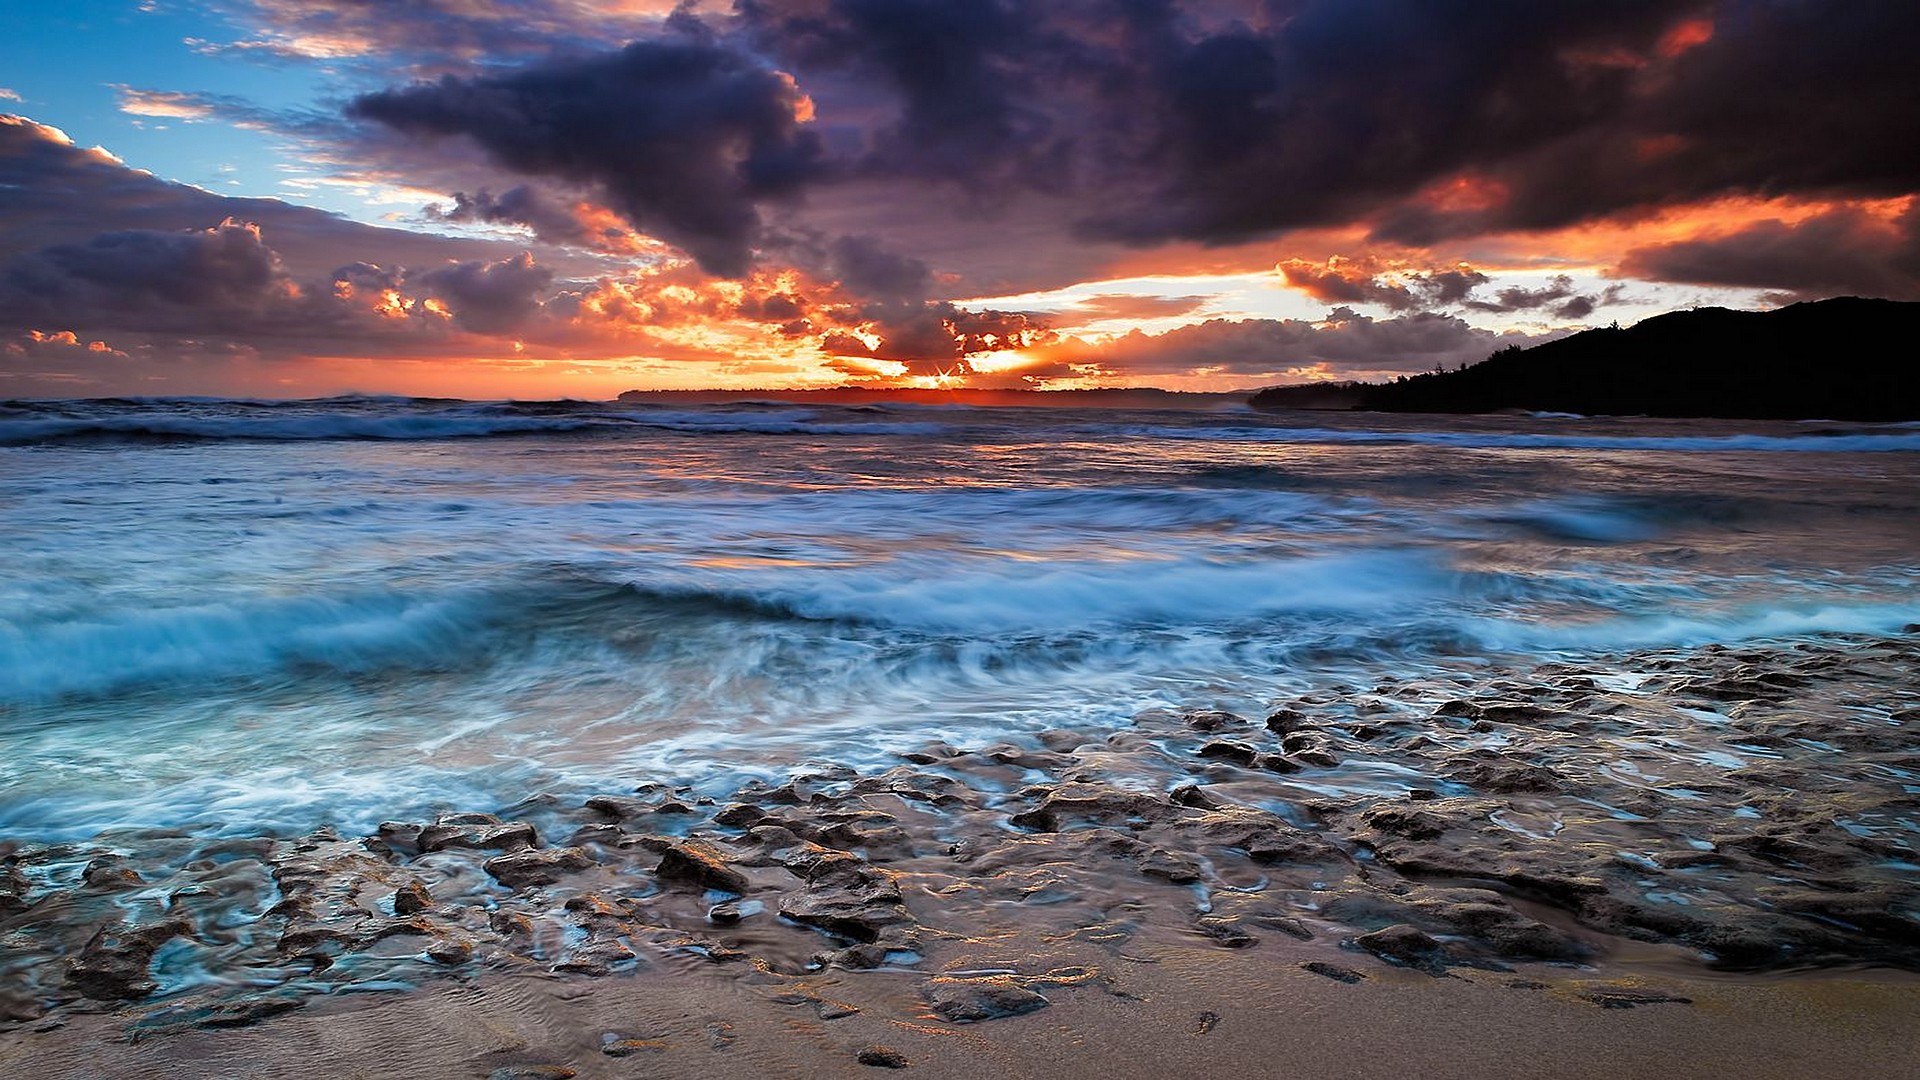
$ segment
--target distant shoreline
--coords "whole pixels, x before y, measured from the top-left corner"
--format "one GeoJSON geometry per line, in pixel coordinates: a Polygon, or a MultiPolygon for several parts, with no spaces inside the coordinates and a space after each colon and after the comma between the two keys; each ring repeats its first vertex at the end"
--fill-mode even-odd
{"type": "Polygon", "coordinates": [[[1709,308],[1667,313],[1631,326],[1594,329],[1526,349],[1508,348],[1475,365],[1403,376],[1386,383],[1316,383],[1262,388],[1247,403],[1260,411],[1321,410],[1455,414],[1521,412],[1608,416],[1774,420],[1828,419],[1878,422],[1920,420],[1920,307],[1920,303],[1838,297],[1758,313],[1709,308]]]}
{"type": "Polygon", "coordinates": [[[1254,391],[1188,392],[1145,387],[1051,390],[1019,388],[994,389],[961,387],[938,389],[845,386],[839,387],[792,389],[756,389],[626,390],[616,399],[622,403],[716,404],[760,401],[802,404],[869,405],[896,403],[923,405],[1205,409],[1244,405],[1254,391]]]}

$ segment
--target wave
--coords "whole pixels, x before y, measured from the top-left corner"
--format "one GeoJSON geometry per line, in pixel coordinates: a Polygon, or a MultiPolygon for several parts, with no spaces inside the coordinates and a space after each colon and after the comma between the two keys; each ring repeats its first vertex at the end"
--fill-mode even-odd
{"type": "Polygon", "coordinates": [[[350,674],[398,668],[441,669],[473,654],[478,634],[506,614],[482,594],[418,597],[392,591],[370,590],[335,596],[260,597],[194,606],[104,610],[77,617],[22,623],[0,619],[0,701],[31,701],[74,695],[95,695],[159,684],[256,677],[306,666],[350,674]]]}
{"type": "Polygon", "coordinates": [[[1312,428],[1131,426],[1116,430],[1130,436],[1170,440],[1284,444],[1425,445],[1467,449],[1527,449],[1728,452],[1920,452],[1920,433],[1810,433],[1791,435],[1738,434],[1690,436],[1676,435],[1617,435],[1471,431],[1391,431],[1312,428]]]}
{"type": "Polygon", "coordinates": [[[318,442],[322,440],[432,440],[594,432],[630,432],[637,429],[677,430],[705,434],[813,434],[817,436],[924,436],[949,430],[931,423],[823,423],[805,415],[748,415],[719,413],[624,413],[554,409],[549,413],[516,410],[497,413],[446,410],[439,413],[376,413],[356,411],[302,415],[184,415],[177,413],[128,413],[90,417],[0,417],[0,446],[36,446],[88,440],[258,440],[262,442],[318,442]]]}

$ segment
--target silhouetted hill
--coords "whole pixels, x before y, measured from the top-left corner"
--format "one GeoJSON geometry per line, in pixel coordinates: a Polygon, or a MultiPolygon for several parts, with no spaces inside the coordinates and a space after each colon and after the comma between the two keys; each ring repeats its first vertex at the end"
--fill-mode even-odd
{"type": "MultiPolygon", "coordinates": [[[[1462,370],[1411,376],[1385,384],[1344,384],[1333,401],[1352,395],[1356,409],[1410,412],[1488,412],[1506,410],[1676,417],[1891,420],[1920,419],[1920,303],[1838,297],[1759,313],[1707,308],[1664,314],[1625,329],[1594,329],[1527,349],[1509,348],[1462,370]]],[[[1275,387],[1258,391],[1249,402],[1260,409],[1341,407],[1315,404],[1325,393],[1312,387],[1275,387]]]]}

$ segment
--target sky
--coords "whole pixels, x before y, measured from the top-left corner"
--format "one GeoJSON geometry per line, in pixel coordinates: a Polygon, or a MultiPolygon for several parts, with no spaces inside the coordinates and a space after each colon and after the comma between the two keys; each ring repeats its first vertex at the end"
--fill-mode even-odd
{"type": "Polygon", "coordinates": [[[1920,7],[1909,0],[1611,0],[1607,4],[1493,0],[586,0],[68,0],[11,7],[0,49],[0,397],[395,394],[484,398],[606,398],[628,389],[838,386],[1235,389],[1317,380],[1376,379],[1476,362],[1496,350],[1698,305],[1757,309],[1844,294],[1920,300],[1920,7]]]}

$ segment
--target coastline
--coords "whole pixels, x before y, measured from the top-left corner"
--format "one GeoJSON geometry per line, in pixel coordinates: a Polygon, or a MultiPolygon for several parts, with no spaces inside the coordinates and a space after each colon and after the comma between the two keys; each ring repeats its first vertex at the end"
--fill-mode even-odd
{"type": "Polygon", "coordinates": [[[1257,1073],[1286,1063],[1323,1075],[1493,1075],[1524,1044],[1512,1075],[1621,1076],[1687,1059],[1690,1075],[1885,1076],[1920,1008],[1913,776],[1920,771],[1920,637],[1904,634],[1660,650],[1314,691],[1256,718],[1203,709],[1141,712],[1129,728],[1044,731],[1030,740],[963,748],[932,744],[878,775],[823,765],[713,801],[653,784],[571,805],[536,796],[511,809],[384,825],[375,837],[216,838],[150,833],[65,845],[11,844],[0,880],[0,922],[11,952],[0,1058],[54,1076],[345,1074],[479,1075],[537,1065],[595,1075],[665,1075],[858,1073],[857,1050],[881,1042],[931,1075],[1257,1073]]]}

